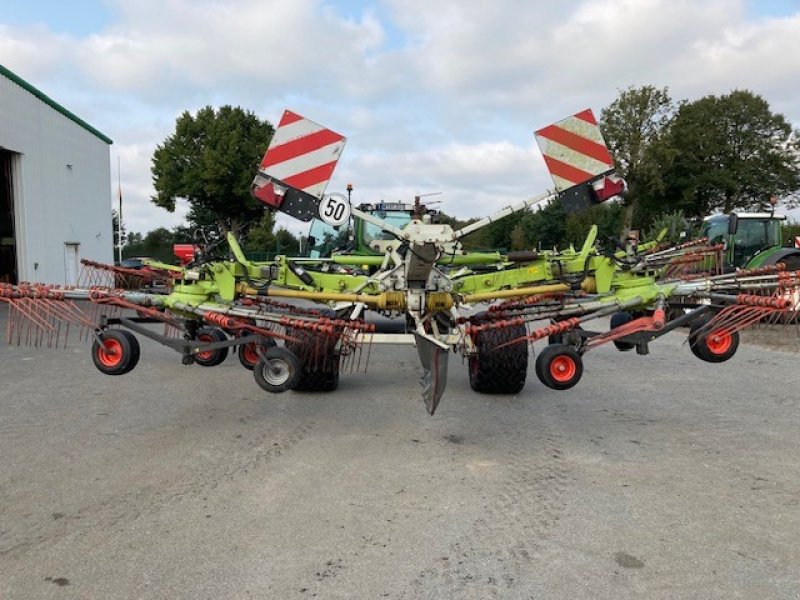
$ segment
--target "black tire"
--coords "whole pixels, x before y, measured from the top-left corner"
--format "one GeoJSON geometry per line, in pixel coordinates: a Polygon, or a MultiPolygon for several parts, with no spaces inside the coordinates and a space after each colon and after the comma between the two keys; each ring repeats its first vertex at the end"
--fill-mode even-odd
{"type": "Polygon", "coordinates": [[[258,353],[259,349],[263,353],[269,348],[277,346],[274,339],[248,334],[247,337],[253,340],[238,346],[237,354],[240,364],[245,368],[252,371],[260,357],[258,353]]]}
{"type": "Polygon", "coordinates": [[[577,384],[582,377],[583,367],[581,355],[571,346],[563,344],[548,345],[536,358],[535,370],[538,378],[546,386],[556,390],[566,390],[577,384]]]}
{"type": "Polygon", "coordinates": [[[92,359],[96,368],[105,374],[114,376],[128,373],[137,365],[140,355],[140,347],[138,341],[133,334],[127,331],[118,329],[107,329],[99,334],[103,343],[102,347],[96,338],[92,346],[92,359]]]}
{"type": "Polygon", "coordinates": [[[785,271],[795,271],[800,270],[800,253],[796,254],[791,254],[780,259],[776,264],[785,264],[785,271]]]}
{"type": "MultiPolygon", "coordinates": [[[[620,311],[612,314],[610,321],[610,328],[613,329],[619,326],[627,323],[633,320],[634,316],[630,312],[624,311],[620,311]]],[[[629,343],[628,342],[614,341],[613,343],[619,351],[629,351],[635,348],[635,344],[629,343]]]]}
{"type": "Polygon", "coordinates": [[[126,374],[136,367],[140,358],[140,345],[137,339],[133,333],[129,331],[120,329],[119,331],[123,336],[127,337],[131,346],[131,357],[125,370],[126,374]]]}
{"type": "Polygon", "coordinates": [[[334,351],[337,341],[336,337],[313,333],[308,331],[295,329],[287,329],[287,335],[296,338],[298,341],[287,341],[286,348],[296,355],[300,364],[300,375],[296,384],[292,389],[296,391],[309,392],[328,392],[336,390],[339,384],[340,356],[334,351]]]}
{"type": "Polygon", "coordinates": [[[276,346],[267,349],[256,364],[253,370],[255,381],[264,390],[271,393],[281,393],[294,388],[300,375],[300,364],[296,356],[285,348],[276,346]]]}
{"type": "Polygon", "coordinates": [[[725,362],[734,356],[737,352],[740,340],[738,332],[731,333],[721,330],[703,331],[698,333],[699,329],[707,324],[708,319],[702,319],[691,326],[689,337],[690,349],[696,357],[706,362],[715,363],[725,362]]]}
{"type": "Polygon", "coordinates": [[[527,342],[520,342],[499,348],[497,347],[527,335],[525,325],[516,325],[508,327],[483,330],[474,336],[473,340],[477,349],[477,354],[470,356],[468,362],[470,387],[476,392],[488,394],[517,394],[523,389],[526,380],[529,356],[527,342]]]}
{"type": "MultiPolygon", "coordinates": [[[[194,362],[200,366],[211,367],[221,364],[228,357],[228,347],[218,348],[218,349],[199,352],[194,355],[194,362]]],[[[225,333],[221,330],[217,328],[202,328],[197,331],[195,338],[197,341],[209,343],[224,341],[228,339],[225,333]]]]}
{"type": "Polygon", "coordinates": [[[299,380],[293,391],[314,392],[329,392],[334,391],[338,388],[339,382],[339,356],[337,355],[327,360],[325,367],[314,370],[303,369],[299,380]]]}

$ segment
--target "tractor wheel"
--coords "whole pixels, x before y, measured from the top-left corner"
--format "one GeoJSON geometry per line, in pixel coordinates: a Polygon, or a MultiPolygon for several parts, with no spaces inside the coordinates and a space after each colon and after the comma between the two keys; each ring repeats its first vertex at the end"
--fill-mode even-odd
{"type": "Polygon", "coordinates": [[[339,382],[339,374],[340,358],[337,354],[323,361],[324,364],[315,370],[310,370],[303,367],[298,383],[292,388],[294,391],[313,392],[329,392],[334,391],[338,388],[339,382]]]}
{"type": "Polygon", "coordinates": [[[693,354],[700,359],[707,362],[716,363],[725,362],[734,356],[737,351],[740,341],[738,332],[729,332],[722,329],[710,331],[704,331],[698,334],[697,331],[708,322],[706,320],[702,320],[691,327],[689,338],[690,348],[693,354]]]}
{"type": "Polygon", "coordinates": [[[526,329],[524,325],[490,329],[479,332],[473,339],[477,349],[477,354],[470,356],[468,362],[470,387],[476,392],[490,394],[517,394],[523,389],[526,380],[529,356],[527,343],[521,342],[497,348],[502,345],[526,335],[526,329]]]}
{"type": "Polygon", "coordinates": [[[800,270],[800,254],[792,254],[785,257],[778,261],[778,264],[785,264],[785,271],[795,271],[800,270]]]}
{"type": "Polygon", "coordinates": [[[297,356],[300,366],[300,375],[292,389],[296,391],[311,392],[329,392],[337,389],[339,382],[340,356],[335,353],[337,338],[317,335],[301,330],[287,330],[287,335],[298,339],[298,341],[287,341],[286,348],[297,356]]]}
{"type": "Polygon", "coordinates": [[[535,367],[537,376],[546,386],[556,390],[565,390],[571,388],[580,381],[583,371],[582,359],[579,353],[571,346],[563,344],[554,344],[546,347],[537,357],[535,367]]]}
{"type": "Polygon", "coordinates": [[[286,348],[274,346],[267,349],[257,362],[253,370],[255,381],[264,390],[271,393],[280,393],[294,388],[300,375],[300,364],[297,357],[286,348]]]}
{"type": "Polygon", "coordinates": [[[238,357],[241,365],[245,368],[252,371],[259,359],[259,349],[263,352],[268,348],[277,346],[275,342],[272,338],[264,338],[266,337],[247,335],[254,340],[243,344],[238,347],[238,357]]]}
{"type": "MultiPolygon", "coordinates": [[[[620,311],[612,314],[610,321],[610,328],[613,329],[621,325],[628,323],[634,319],[633,315],[629,312],[625,311],[620,311]]],[[[629,351],[635,348],[635,344],[627,342],[615,341],[613,343],[619,351],[629,351]]]]}
{"type": "Polygon", "coordinates": [[[92,346],[92,356],[94,364],[98,370],[107,375],[121,375],[129,372],[137,365],[140,355],[140,347],[138,341],[134,335],[128,331],[117,329],[108,329],[99,334],[102,344],[95,340],[92,346]]]}
{"type": "MultiPolygon", "coordinates": [[[[228,352],[228,348],[225,347],[213,350],[208,350],[199,352],[194,355],[194,362],[200,366],[209,367],[216,366],[222,363],[227,358],[228,352]]],[[[217,328],[202,328],[197,331],[195,339],[200,342],[213,343],[227,340],[227,337],[223,331],[217,328]]]]}

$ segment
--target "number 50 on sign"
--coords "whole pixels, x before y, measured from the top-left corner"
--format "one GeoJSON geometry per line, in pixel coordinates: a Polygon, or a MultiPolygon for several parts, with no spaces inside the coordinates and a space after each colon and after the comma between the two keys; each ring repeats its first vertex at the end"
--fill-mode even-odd
{"type": "Polygon", "coordinates": [[[336,227],[343,225],[349,220],[351,213],[351,208],[349,203],[345,197],[337,194],[331,194],[324,197],[320,203],[319,208],[319,215],[322,220],[329,225],[336,227]]]}

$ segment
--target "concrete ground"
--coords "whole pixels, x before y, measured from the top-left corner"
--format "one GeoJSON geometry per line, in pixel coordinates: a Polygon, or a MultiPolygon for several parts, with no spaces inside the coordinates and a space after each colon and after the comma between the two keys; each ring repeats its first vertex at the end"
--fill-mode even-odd
{"type": "Polygon", "coordinates": [[[417,358],[413,348],[373,348],[368,374],[343,376],[337,393],[266,395],[233,357],[216,369],[180,365],[177,354],[144,341],[140,366],[127,376],[105,377],[93,368],[87,346],[77,343],[65,352],[0,346],[0,594],[1,599],[262,598],[721,598],[799,599],[800,595],[800,356],[746,345],[728,364],[708,365],[694,358],[676,333],[654,343],[650,357],[601,348],[587,354],[584,378],[573,391],[555,392],[538,383],[531,367],[526,388],[518,397],[490,397],[472,393],[459,358],[451,360],[448,391],[435,417],[428,417],[419,398],[417,358]]]}

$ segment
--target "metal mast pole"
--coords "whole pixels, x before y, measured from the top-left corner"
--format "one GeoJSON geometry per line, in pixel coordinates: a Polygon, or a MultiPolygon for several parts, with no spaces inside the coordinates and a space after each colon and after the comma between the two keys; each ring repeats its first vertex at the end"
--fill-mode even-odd
{"type": "Polygon", "coordinates": [[[122,252],[123,246],[123,223],[122,202],[121,179],[120,158],[118,155],[118,198],[119,202],[118,221],[118,259],[121,264],[123,258],[122,252]]]}

